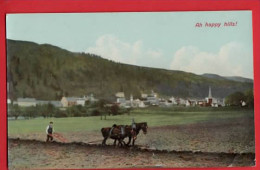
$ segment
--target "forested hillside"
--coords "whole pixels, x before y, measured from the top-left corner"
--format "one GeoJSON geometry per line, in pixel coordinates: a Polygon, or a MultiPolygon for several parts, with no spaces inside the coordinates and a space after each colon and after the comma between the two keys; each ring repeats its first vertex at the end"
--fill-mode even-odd
{"type": "Polygon", "coordinates": [[[10,90],[9,94],[12,99],[19,97],[32,97],[45,100],[60,100],[63,95],[68,96],[82,96],[92,93],[98,98],[113,99],[114,94],[119,91],[124,91],[128,99],[131,93],[135,98],[140,96],[141,92],[149,93],[152,89],[161,96],[170,96],[196,98],[205,98],[208,94],[208,87],[211,86],[213,97],[224,97],[236,91],[244,91],[253,87],[253,82],[240,82],[231,80],[197,75],[192,73],[135,66],[113,62],[93,54],[77,53],[73,53],[55,46],[44,44],[40,45],[35,43],[22,41],[7,40],[7,61],[8,68],[7,73],[10,90]]]}

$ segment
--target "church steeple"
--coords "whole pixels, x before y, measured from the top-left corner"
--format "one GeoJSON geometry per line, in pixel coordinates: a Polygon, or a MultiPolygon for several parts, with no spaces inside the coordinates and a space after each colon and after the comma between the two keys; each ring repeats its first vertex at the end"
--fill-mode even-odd
{"type": "Polygon", "coordinates": [[[208,97],[209,99],[212,98],[211,89],[210,85],[209,88],[209,96],[208,97]]]}

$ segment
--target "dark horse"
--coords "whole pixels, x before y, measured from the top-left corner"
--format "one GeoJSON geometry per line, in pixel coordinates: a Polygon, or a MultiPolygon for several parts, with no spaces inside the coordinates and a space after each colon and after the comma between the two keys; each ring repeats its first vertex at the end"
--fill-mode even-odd
{"type": "Polygon", "coordinates": [[[141,129],[145,135],[146,133],[147,135],[147,131],[148,127],[147,122],[144,122],[140,123],[136,123],[136,128],[134,133],[132,130],[131,134],[133,135],[128,135],[129,140],[127,144],[125,145],[129,145],[131,143],[131,139],[133,138],[132,142],[132,146],[134,146],[135,142],[136,138],[137,140],[137,136],[139,133],[141,129]]]}
{"type": "Polygon", "coordinates": [[[123,146],[123,142],[125,144],[123,140],[122,140],[123,138],[120,127],[116,125],[113,125],[113,127],[109,127],[103,128],[101,130],[102,135],[104,138],[102,142],[102,145],[106,145],[106,140],[109,138],[114,139],[114,145],[116,145],[116,140],[120,141],[119,142],[119,144],[117,144],[123,146]]]}
{"type": "Polygon", "coordinates": [[[119,143],[120,144],[117,144],[122,146],[124,144],[125,146],[124,138],[128,137],[129,139],[128,143],[125,145],[129,145],[131,143],[131,139],[133,138],[132,145],[134,146],[135,141],[137,138],[137,136],[139,133],[141,129],[145,135],[147,133],[147,129],[148,127],[146,122],[141,122],[143,123],[136,123],[136,128],[134,132],[131,125],[114,125],[113,127],[103,128],[101,130],[102,134],[104,138],[102,145],[106,145],[106,141],[109,137],[112,139],[114,139],[114,145],[116,145],[116,142],[118,139],[119,143]],[[124,128],[124,133],[122,133],[122,128],[124,128]]]}

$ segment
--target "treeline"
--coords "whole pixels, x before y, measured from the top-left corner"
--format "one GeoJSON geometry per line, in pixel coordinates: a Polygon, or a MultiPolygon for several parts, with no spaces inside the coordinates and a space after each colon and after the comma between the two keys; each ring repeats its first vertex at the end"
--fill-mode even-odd
{"type": "Polygon", "coordinates": [[[225,104],[231,106],[241,106],[243,101],[244,102],[246,103],[246,106],[250,107],[254,107],[254,94],[253,89],[248,89],[247,91],[243,92],[238,91],[234,93],[233,93],[226,97],[225,104]]]}
{"type": "Polygon", "coordinates": [[[54,117],[58,118],[67,117],[80,117],[97,116],[101,116],[101,119],[106,119],[106,116],[118,115],[126,113],[130,114],[130,109],[126,109],[122,108],[115,104],[107,104],[107,102],[103,100],[98,101],[100,102],[92,103],[87,103],[85,106],[77,105],[69,107],[66,109],[62,109],[54,107],[52,104],[43,105],[39,105],[27,107],[21,107],[17,105],[11,105],[13,104],[8,105],[8,117],[13,117],[16,119],[19,117],[23,117],[26,119],[30,119],[38,117],[42,117],[47,118],[54,117]]]}

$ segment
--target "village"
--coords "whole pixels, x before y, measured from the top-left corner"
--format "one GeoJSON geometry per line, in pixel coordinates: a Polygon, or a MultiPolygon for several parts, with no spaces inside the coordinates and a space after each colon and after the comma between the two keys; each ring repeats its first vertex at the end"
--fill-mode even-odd
{"type": "MultiPolygon", "coordinates": [[[[225,99],[213,98],[210,86],[209,88],[208,96],[203,99],[196,99],[175,97],[161,98],[157,93],[151,90],[150,94],[142,93],[140,98],[134,99],[133,95],[131,95],[127,98],[124,92],[117,92],[115,95],[116,100],[109,103],[112,104],[117,105],[122,108],[144,108],[150,106],[167,107],[178,106],[193,107],[197,106],[206,107],[225,107],[225,99]]],[[[39,105],[43,105],[52,104],[55,108],[65,109],[69,107],[78,105],[85,106],[86,103],[94,103],[100,100],[95,98],[94,94],[89,94],[91,95],[80,97],[62,97],[60,101],[56,100],[49,101],[45,100],[38,100],[34,98],[17,98],[17,100],[12,103],[21,107],[29,107],[39,105]]],[[[11,105],[11,101],[9,98],[7,103],[11,105]]],[[[241,104],[245,106],[245,102],[241,104]]]]}

